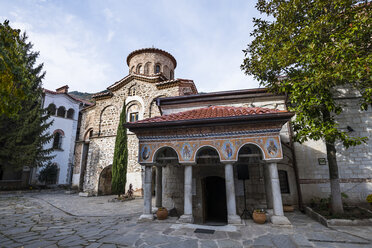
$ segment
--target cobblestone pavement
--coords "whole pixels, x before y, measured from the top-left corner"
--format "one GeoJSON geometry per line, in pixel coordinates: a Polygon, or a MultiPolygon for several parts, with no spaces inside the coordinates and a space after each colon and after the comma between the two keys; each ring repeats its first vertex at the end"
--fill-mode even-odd
{"type": "Polygon", "coordinates": [[[229,226],[212,234],[194,233],[195,227],[175,224],[173,218],[165,222],[156,221],[149,223],[136,223],[142,209],[142,198],[127,202],[108,202],[113,196],[83,198],[76,195],[67,195],[62,192],[45,192],[43,193],[9,194],[0,194],[0,247],[132,247],[191,248],[196,247],[200,248],[255,247],[281,247],[285,248],[302,247],[372,247],[372,227],[367,226],[359,227],[340,227],[336,229],[327,228],[298,212],[287,215],[293,224],[293,228],[281,228],[275,227],[270,224],[258,225],[249,220],[242,226],[229,226]],[[231,232],[235,227],[236,231],[231,232]]]}

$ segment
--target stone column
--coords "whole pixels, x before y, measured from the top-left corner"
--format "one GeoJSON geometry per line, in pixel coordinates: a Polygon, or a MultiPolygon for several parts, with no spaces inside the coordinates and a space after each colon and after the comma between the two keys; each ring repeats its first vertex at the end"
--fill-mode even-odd
{"type": "Polygon", "coordinates": [[[152,182],[152,165],[146,165],[145,168],[145,172],[143,185],[144,193],[144,206],[143,213],[140,217],[138,221],[140,222],[151,221],[153,220],[152,207],[152,196],[151,192],[152,182]]]}
{"type": "Polygon", "coordinates": [[[156,186],[155,190],[156,200],[156,207],[162,207],[162,168],[161,166],[157,166],[156,169],[156,186]]]}
{"type": "Polygon", "coordinates": [[[263,169],[264,167],[264,175],[265,191],[267,204],[267,208],[269,209],[273,209],[272,197],[271,182],[269,171],[267,164],[264,164],[263,169]]]}
{"type": "Polygon", "coordinates": [[[272,162],[268,164],[271,183],[272,200],[273,206],[273,215],[271,218],[271,222],[276,225],[292,225],[289,221],[284,215],[280,187],[278,173],[277,167],[277,163],[276,162],[272,162]]]}
{"type": "Polygon", "coordinates": [[[241,218],[236,213],[236,203],[235,190],[234,179],[233,166],[231,162],[225,164],[225,173],[226,193],[227,208],[228,218],[228,224],[241,224],[241,218]]]}
{"type": "Polygon", "coordinates": [[[191,164],[187,164],[185,165],[184,174],[184,214],[179,218],[179,222],[186,223],[192,223],[193,221],[192,208],[192,166],[191,164]]]}

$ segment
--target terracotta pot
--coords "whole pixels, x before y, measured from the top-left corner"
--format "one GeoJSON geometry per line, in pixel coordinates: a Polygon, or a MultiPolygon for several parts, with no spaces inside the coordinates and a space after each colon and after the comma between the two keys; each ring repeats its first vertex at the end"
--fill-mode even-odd
{"type": "Polygon", "coordinates": [[[294,206],[290,205],[283,205],[283,211],[286,212],[293,212],[294,210],[294,206]]]}
{"type": "Polygon", "coordinates": [[[264,224],[266,221],[266,214],[263,212],[253,212],[253,215],[252,216],[255,223],[260,224],[264,224]]]}
{"type": "Polygon", "coordinates": [[[157,213],[156,211],[157,219],[159,220],[163,220],[167,219],[168,215],[168,212],[166,208],[158,208],[157,213]]]}

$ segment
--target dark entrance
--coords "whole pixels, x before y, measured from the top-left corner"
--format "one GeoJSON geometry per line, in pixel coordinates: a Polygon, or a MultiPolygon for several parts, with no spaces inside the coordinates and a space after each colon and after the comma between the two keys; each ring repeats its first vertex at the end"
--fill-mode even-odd
{"type": "Polygon", "coordinates": [[[100,195],[108,195],[112,194],[111,190],[112,174],[112,165],[110,165],[103,170],[100,175],[98,193],[100,195]]]}
{"type": "Polygon", "coordinates": [[[204,203],[205,207],[204,212],[205,220],[205,224],[212,225],[223,225],[227,223],[227,215],[226,194],[225,179],[216,176],[213,176],[205,178],[205,185],[204,189],[205,201],[204,203]]]}

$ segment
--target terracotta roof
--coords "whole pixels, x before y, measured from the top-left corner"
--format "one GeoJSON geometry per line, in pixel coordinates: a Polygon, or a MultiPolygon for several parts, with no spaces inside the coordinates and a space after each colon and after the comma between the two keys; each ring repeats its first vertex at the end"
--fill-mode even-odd
{"type": "Polygon", "coordinates": [[[246,116],[261,115],[268,114],[285,113],[289,112],[284,110],[284,111],[273,109],[256,107],[252,108],[248,107],[242,107],[220,106],[210,106],[212,107],[202,108],[166,115],[150,118],[149,118],[132,123],[135,124],[150,123],[169,122],[180,121],[193,120],[210,119],[231,117],[246,116]]]}
{"type": "Polygon", "coordinates": [[[52,91],[47,89],[43,89],[43,92],[46,93],[52,94],[55,95],[66,95],[72,99],[76,101],[80,102],[86,105],[92,105],[93,103],[76,97],[71,95],[67,93],[61,92],[52,91]]]}
{"type": "Polygon", "coordinates": [[[169,53],[163,50],[156,48],[142,48],[144,49],[139,49],[132,52],[128,55],[127,59],[127,63],[129,66],[129,62],[132,57],[138,54],[143,53],[159,53],[164,55],[171,59],[174,64],[174,69],[176,68],[177,64],[176,59],[169,53]]]}

